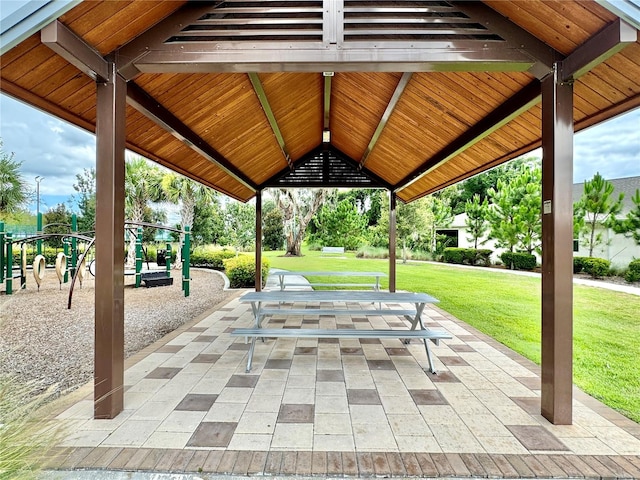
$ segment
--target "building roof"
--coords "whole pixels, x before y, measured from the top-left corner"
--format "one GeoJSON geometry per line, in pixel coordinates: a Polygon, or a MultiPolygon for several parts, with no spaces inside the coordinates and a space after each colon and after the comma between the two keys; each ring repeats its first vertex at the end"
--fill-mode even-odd
{"type": "Polygon", "coordinates": [[[353,180],[394,190],[402,201],[414,200],[534,149],[541,144],[541,82],[558,59],[569,72],[564,80],[574,82],[574,129],[579,130],[640,106],[640,51],[633,2],[579,1],[381,1],[337,0],[324,9],[322,0],[196,2],[174,1],[36,2],[44,7],[57,4],[62,10],[47,10],[43,20],[29,17],[2,24],[0,91],[92,132],[96,122],[96,80],[105,75],[105,58],[115,58],[119,74],[127,80],[126,148],[244,202],[275,181],[287,183],[289,173],[304,165],[304,182],[320,185],[332,172],[347,171],[353,180]]]}
{"type": "MultiPolygon", "coordinates": [[[[633,176],[635,177],[630,177],[614,179],[607,179],[614,187],[613,197],[617,199],[620,193],[624,194],[623,205],[621,213],[621,216],[625,216],[630,211],[636,207],[632,199],[633,197],[640,188],[640,176],[633,176]]],[[[584,191],[584,182],[574,184],[573,189],[573,202],[575,203],[579,201],[584,191]]]]}

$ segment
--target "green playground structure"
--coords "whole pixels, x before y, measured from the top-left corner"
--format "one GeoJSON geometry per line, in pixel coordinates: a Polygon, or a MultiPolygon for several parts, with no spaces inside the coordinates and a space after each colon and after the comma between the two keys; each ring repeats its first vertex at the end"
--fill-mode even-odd
{"type": "MultiPolygon", "coordinates": [[[[87,268],[92,275],[96,274],[94,261],[88,262],[88,254],[95,242],[95,238],[77,230],[77,217],[73,214],[71,224],[63,224],[70,229],[68,233],[45,233],[46,228],[61,224],[42,225],[42,213],[37,217],[37,230],[36,235],[14,238],[14,233],[5,231],[5,223],[0,221],[0,286],[3,282],[5,294],[10,295],[14,293],[14,280],[19,280],[20,289],[26,289],[28,256],[27,245],[36,245],[33,253],[32,270],[38,289],[44,277],[47,263],[43,250],[43,242],[53,238],[62,238],[62,250],[56,254],[55,269],[61,289],[63,283],[68,283],[71,275],[68,308],[70,308],[74,285],[78,279],[81,285],[87,268]],[[14,252],[18,248],[20,252],[19,262],[14,262],[14,252]]],[[[125,229],[130,231],[135,228],[136,242],[135,271],[127,274],[135,274],[134,288],[139,288],[143,283],[147,287],[173,285],[171,274],[171,243],[166,243],[166,250],[158,250],[157,261],[159,266],[165,265],[163,270],[143,271],[143,255],[148,267],[148,260],[143,244],[143,227],[147,227],[180,233],[184,233],[184,241],[180,244],[182,263],[182,288],[185,298],[189,296],[191,234],[188,226],[184,230],[143,222],[125,221],[125,229]]]]}

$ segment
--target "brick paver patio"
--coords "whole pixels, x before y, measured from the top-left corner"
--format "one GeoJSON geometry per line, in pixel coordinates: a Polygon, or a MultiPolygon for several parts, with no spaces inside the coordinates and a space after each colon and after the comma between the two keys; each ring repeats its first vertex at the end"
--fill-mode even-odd
{"type": "MultiPolygon", "coordinates": [[[[277,339],[257,344],[252,372],[245,373],[247,344],[228,335],[233,328],[251,326],[253,319],[249,308],[235,299],[224,307],[191,322],[128,360],[125,376],[125,410],[114,420],[92,420],[92,386],[64,400],[54,419],[66,428],[66,437],[49,464],[52,469],[97,469],[172,472],[210,472],[241,475],[256,474],[349,476],[564,477],[593,478],[640,478],[640,426],[576,389],[573,426],[553,426],[541,416],[539,367],[436,307],[427,307],[428,327],[447,329],[454,338],[432,347],[439,374],[425,373],[426,357],[423,345],[416,341],[406,347],[398,340],[277,339]]],[[[355,315],[334,317],[318,315],[275,317],[268,322],[272,328],[407,328],[407,322],[398,316],[362,317],[355,315]]]]}

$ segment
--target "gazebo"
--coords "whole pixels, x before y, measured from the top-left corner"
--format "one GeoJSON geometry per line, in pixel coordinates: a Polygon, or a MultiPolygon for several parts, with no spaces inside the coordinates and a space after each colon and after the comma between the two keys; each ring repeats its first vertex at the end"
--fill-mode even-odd
{"type": "MultiPolygon", "coordinates": [[[[219,1],[108,1],[53,0],[29,2],[1,23],[1,92],[97,134],[97,269],[102,273],[96,280],[94,418],[113,418],[123,409],[123,301],[124,155],[127,148],[240,201],[257,200],[257,239],[261,238],[261,190],[270,187],[379,187],[391,191],[390,290],[395,290],[394,226],[396,199],[407,203],[542,146],[543,158],[542,414],[555,425],[572,423],[572,197],[573,133],[640,106],[640,9],[634,0],[502,1],[372,1],[350,0],[219,1]]],[[[261,257],[259,241],[255,260],[259,269],[261,257]]]]}

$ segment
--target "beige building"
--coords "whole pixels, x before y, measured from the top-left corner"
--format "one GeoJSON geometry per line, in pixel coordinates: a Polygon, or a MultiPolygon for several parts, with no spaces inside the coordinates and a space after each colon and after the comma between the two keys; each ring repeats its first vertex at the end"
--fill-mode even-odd
{"type": "MultiPolygon", "coordinates": [[[[613,267],[624,268],[635,258],[640,258],[640,246],[636,245],[633,239],[613,232],[613,230],[600,227],[599,232],[603,233],[604,243],[594,249],[594,256],[610,260],[613,267]]],[[[625,218],[628,212],[634,208],[632,198],[636,190],[640,189],[640,176],[622,178],[609,180],[614,186],[614,199],[621,193],[624,193],[623,208],[619,218],[625,218]]],[[[473,242],[468,240],[468,235],[466,225],[467,215],[463,213],[456,216],[451,226],[439,231],[448,235],[457,240],[457,246],[463,248],[473,248],[473,242]]],[[[485,248],[493,250],[492,258],[493,262],[499,261],[499,255],[505,250],[496,248],[494,240],[483,237],[484,243],[477,248],[485,248]]],[[[577,238],[574,242],[574,256],[588,256],[588,249],[577,238]]],[[[573,200],[574,204],[579,201],[584,189],[584,183],[578,183],[573,185],[573,200]]],[[[542,259],[537,255],[539,264],[542,259]]]]}

